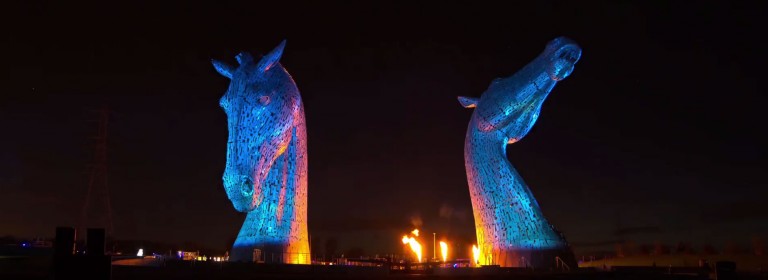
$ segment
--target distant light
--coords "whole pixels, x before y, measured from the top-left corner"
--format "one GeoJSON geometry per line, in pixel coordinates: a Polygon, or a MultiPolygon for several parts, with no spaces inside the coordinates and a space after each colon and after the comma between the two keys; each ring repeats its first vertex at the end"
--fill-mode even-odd
{"type": "Polygon", "coordinates": [[[144,254],[143,249],[140,248],[137,253],[137,256],[142,257],[143,257],[144,254]]]}

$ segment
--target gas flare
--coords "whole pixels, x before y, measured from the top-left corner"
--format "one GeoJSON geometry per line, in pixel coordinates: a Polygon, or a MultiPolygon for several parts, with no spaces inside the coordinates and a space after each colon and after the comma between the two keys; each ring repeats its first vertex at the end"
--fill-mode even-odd
{"type": "MultiPolygon", "coordinates": [[[[415,253],[417,258],[417,262],[421,262],[422,258],[422,248],[419,242],[413,237],[409,237],[408,235],[404,235],[402,239],[403,244],[408,244],[413,252],[415,253]]],[[[415,235],[413,236],[418,236],[418,228],[411,232],[415,235]]]]}
{"type": "Polygon", "coordinates": [[[447,261],[448,249],[447,243],[443,241],[440,241],[440,245],[441,253],[443,261],[444,262],[446,262],[447,261]]]}

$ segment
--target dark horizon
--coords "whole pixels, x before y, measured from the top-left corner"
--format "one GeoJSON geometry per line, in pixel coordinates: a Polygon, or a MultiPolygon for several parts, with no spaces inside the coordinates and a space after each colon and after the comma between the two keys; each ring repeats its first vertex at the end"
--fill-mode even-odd
{"type": "Polygon", "coordinates": [[[471,111],[460,106],[456,96],[479,96],[494,78],[510,76],[540,53],[548,41],[562,35],[577,41],[584,52],[571,77],[556,86],[544,104],[539,120],[525,139],[508,147],[508,158],[529,185],[549,221],[564,233],[579,254],[622,239],[649,244],[658,241],[671,245],[680,241],[721,248],[731,241],[748,247],[753,238],[768,239],[767,141],[761,123],[766,96],[760,85],[766,59],[759,34],[765,8],[731,3],[661,4],[542,2],[504,6],[439,3],[401,4],[244,3],[177,6],[168,4],[144,3],[110,7],[94,3],[48,3],[33,1],[15,6],[8,37],[7,75],[0,98],[1,145],[6,148],[0,155],[0,235],[52,236],[56,225],[76,225],[87,189],[87,165],[91,160],[97,115],[90,111],[105,103],[111,107],[109,138],[109,178],[116,238],[198,243],[219,249],[231,245],[245,215],[235,212],[222,187],[227,135],[226,118],[218,103],[229,82],[214,71],[210,59],[232,62],[240,50],[263,55],[284,39],[288,41],[281,62],[297,82],[306,108],[309,162],[309,229],[315,243],[337,239],[340,251],[356,247],[371,255],[401,251],[400,237],[416,226],[426,234],[434,232],[460,242],[474,242],[474,227],[463,159],[463,143],[471,111]]]}

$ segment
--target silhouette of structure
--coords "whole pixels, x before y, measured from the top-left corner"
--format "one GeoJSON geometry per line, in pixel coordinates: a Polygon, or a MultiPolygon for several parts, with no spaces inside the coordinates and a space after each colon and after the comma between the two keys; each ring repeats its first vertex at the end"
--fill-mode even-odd
{"type": "Polygon", "coordinates": [[[95,145],[93,159],[88,171],[89,175],[88,188],[82,210],[78,230],[81,234],[84,238],[85,228],[104,228],[108,237],[113,235],[112,211],[108,184],[107,163],[107,154],[109,111],[108,107],[105,105],[98,110],[99,117],[97,134],[95,137],[95,145]]]}
{"type": "Polygon", "coordinates": [[[537,120],[543,102],[557,82],[569,76],[581,55],[581,49],[571,40],[561,37],[548,43],[543,53],[511,77],[495,79],[480,98],[458,97],[460,103],[467,108],[475,108],[467,131],[464,151],[465,163],[472,203],[481,265],[495,264],[507,267],[555,267],[564,260],[568,267],[577,267],[573,255],[564,239],[545,218],[531,191],[507,159],[506,146],[522,139],[529,131],[537,120]]]}
{"type": "Polygon", "coordinates": [[[303,105],[299,91],[292,78],[279,62],[285,45],[284,40],[276,48],[256,62],[250,54],[243,52],[236,56],[239,66],[234,67],[217,60],[212,61],[214,68],[222,75],[231,80],[228,89],[219,103],[227,115],[229,131],[225,172],[223,176],[223,184],[228,197],[237,211],[248,213],[246,219],[234,243],[230,260],[301,264],[310,264],[307,224],[307,162],[306,131],[303,105]]]}

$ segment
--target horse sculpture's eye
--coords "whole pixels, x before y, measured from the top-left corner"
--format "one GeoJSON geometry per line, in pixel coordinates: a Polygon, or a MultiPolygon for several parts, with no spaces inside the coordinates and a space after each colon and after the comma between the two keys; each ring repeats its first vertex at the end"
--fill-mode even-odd
{"type": "Polygon", "coordinates": [[[258,98],[258,102],[263,105],[268,105],[270,102],[270,97],[265,95],[263,96],[261,96],[258,98]]]}

